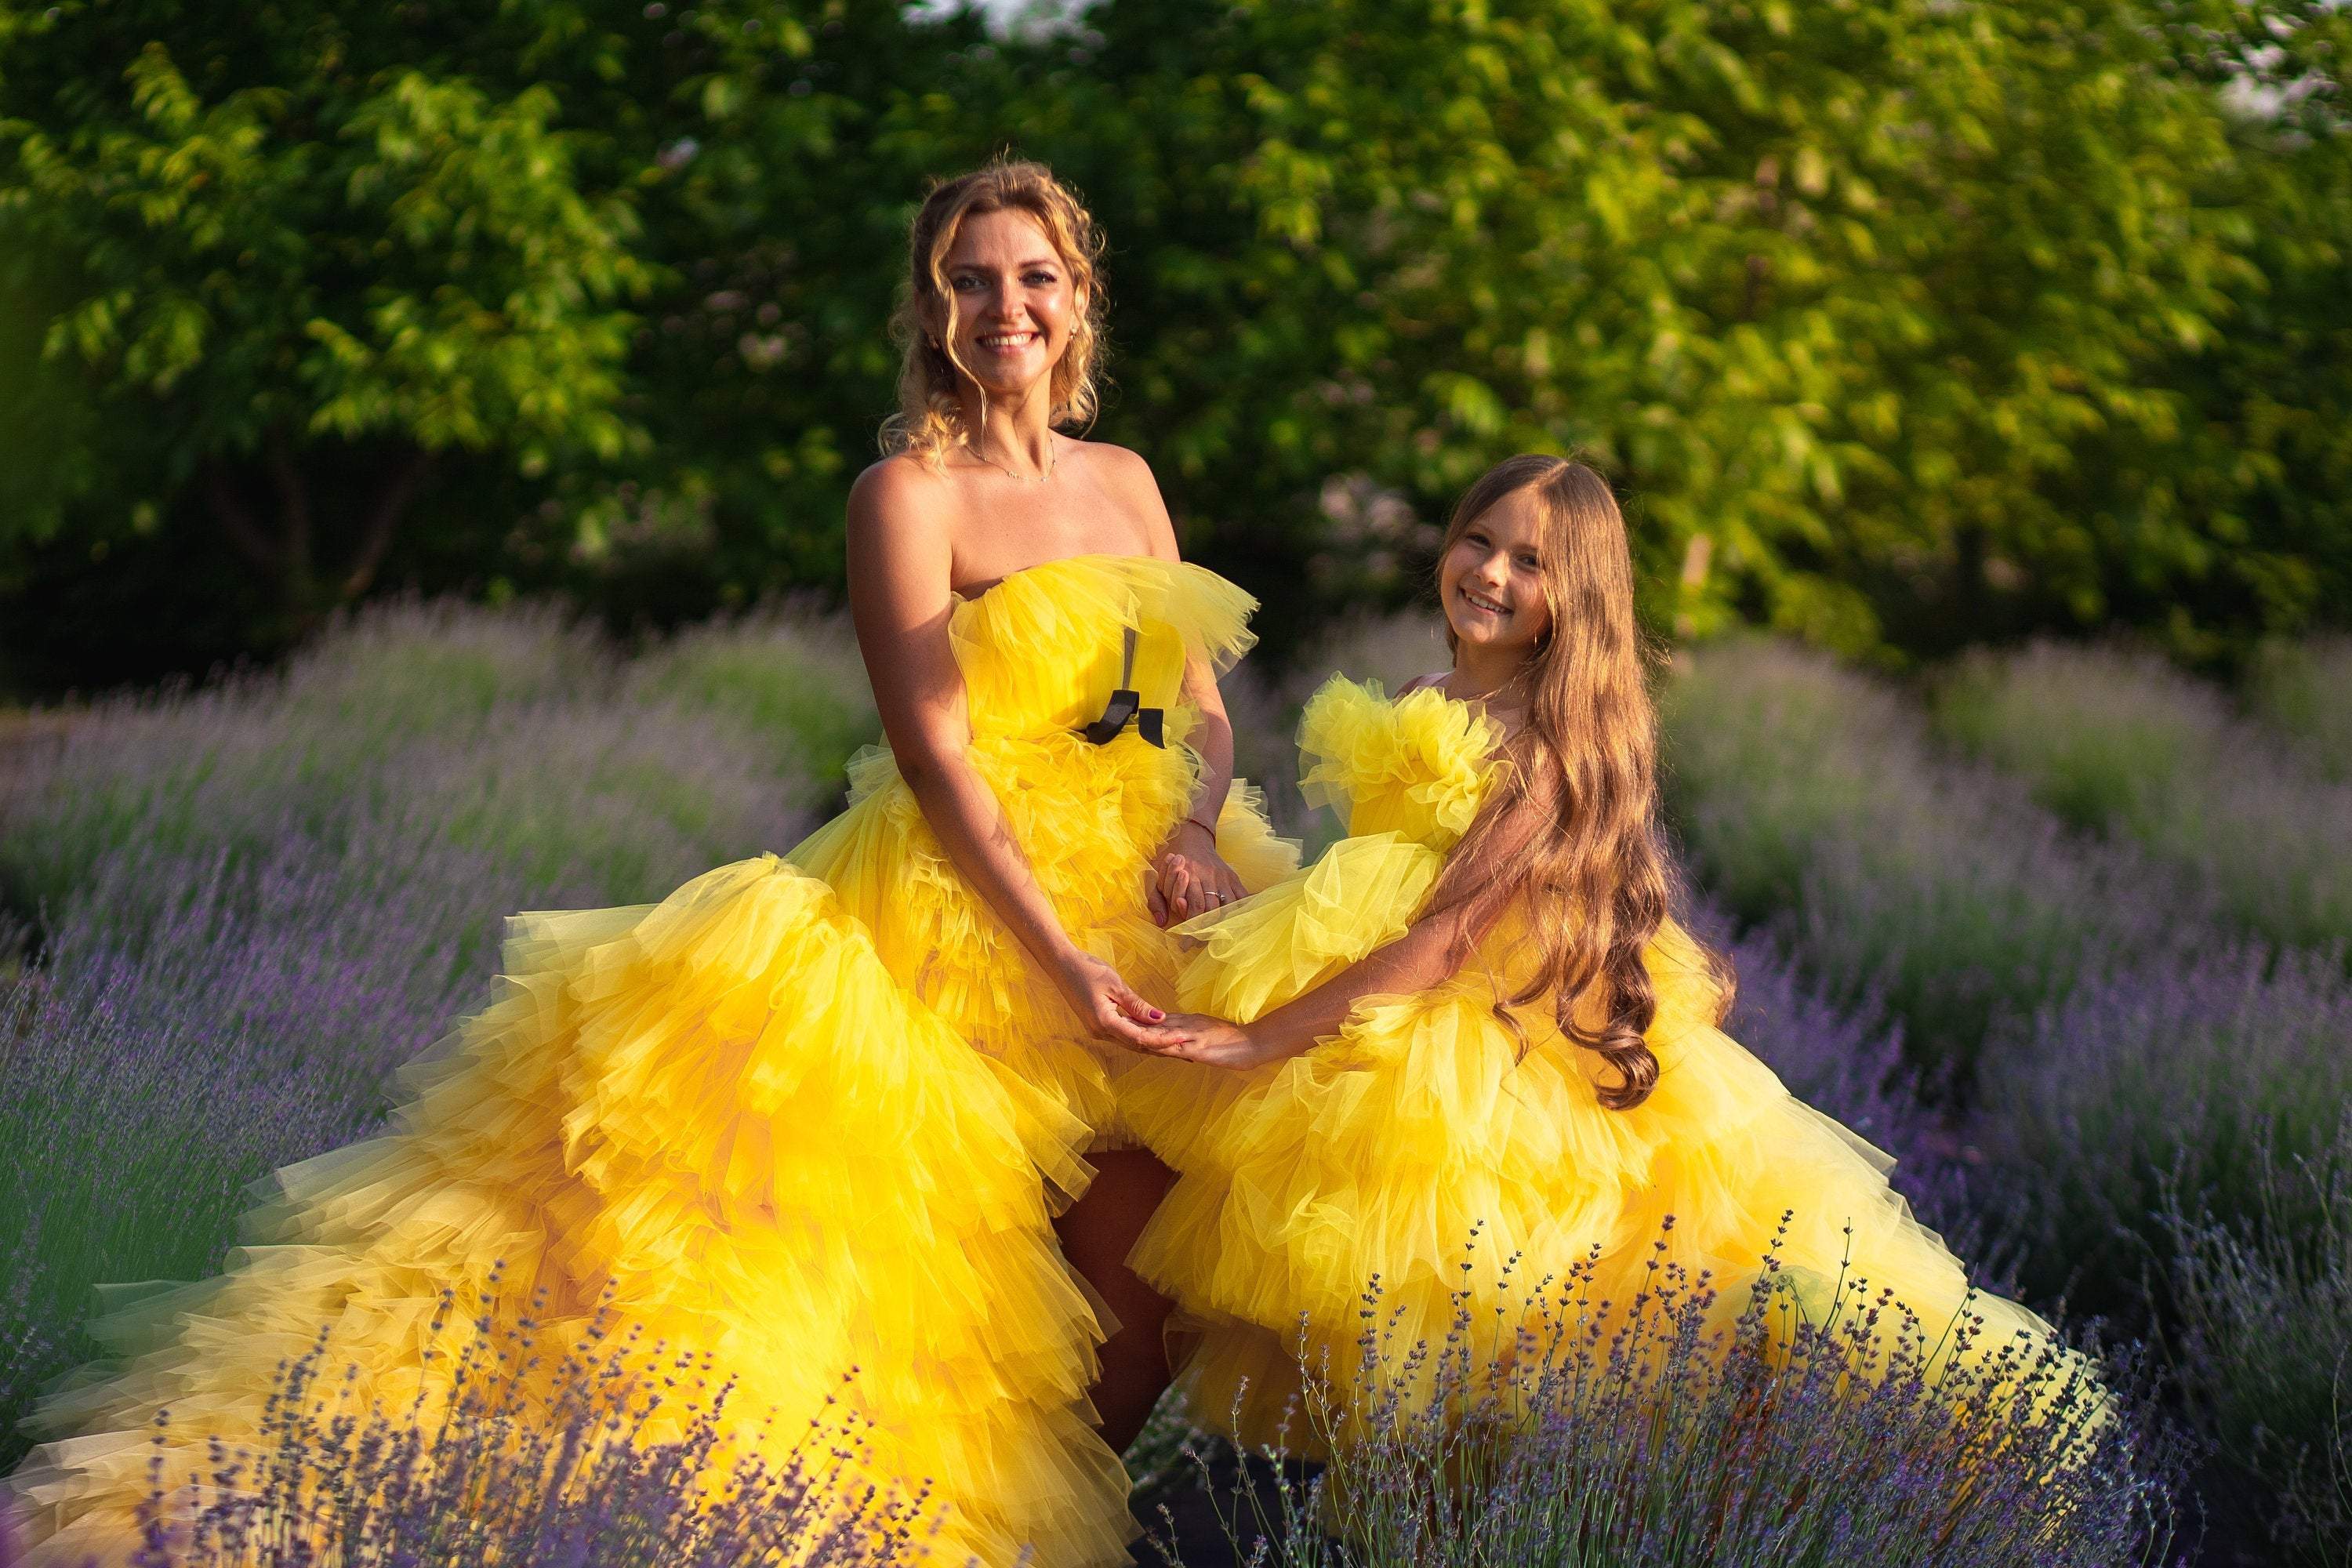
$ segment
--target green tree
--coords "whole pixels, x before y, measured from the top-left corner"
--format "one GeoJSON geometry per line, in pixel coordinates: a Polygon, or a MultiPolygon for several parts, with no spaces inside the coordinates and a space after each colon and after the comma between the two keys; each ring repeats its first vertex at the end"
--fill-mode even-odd
{"type": "Polygon", "coordinates": [[[498,450],[530,471],[585,454],[617,457],[635,432],[619,406],[630,320],[620,301],[652,280],[630,246],[635,225],[625,179],[594,178],[553,87],[530,78],[531,62],[578,50],[576,6],[509,6],[484,37],[433,28],[423,6],[229,9],[85,3],[7,10],[0,35],[0,146],[10,253],[56,277],[70,258],[71,297],[46,330],[46,353],[86,367],[100,402],[133,426],[160,493],[194,489],[228,544],[270,581],[289,613],[305,617],[368,588],[436,453],[498,450]],[[364,464],[355,506],[323,516],[315,468],[364,464]],[[476,51],[508,67],[509,80],[472,74],[476,51]]]}
{"type": "Polygon", "coordinates": [[[855,475],[876,458],[878,425],[895,407],[898,356],[885,330],[904,275],[907,226],[930,183],[981,163],[1003,143],[996,111],[1009,100],[1005,65],[975,15],[911,23],[898,6],[838,3],[768,10],[769,22],[747,33],[739,25],[704,42],[677,134],[659,149],[667,177],[644,197],[644,251],[672,280],[646,302],[630,363],[635,413],[653,439],[624,485],[589,474],[568,499],[592,552],[611,569],[627,572],[632,559],[680,579],[668,592],[685,612],[792,588],[840,584],[843,503],[855,475]]]}
{"type": "Polygon", "coordinates": [[[2342,131],[2344,14],[2324,0],[1951,4],[1945,0],[1325,0],[1102,1],[1072,27],[992,37],[970,12],[931,20],[853,0],[510,0],[498,6],[204,10],[163,0],[0,6],[0,596],[63,604],[43,562],[80,584],[137,581],[173,621],[232,559],[268,572],[274,628],[223,612],[226,646],[263,644],[371,584],[579,591],[619,620],[675,618],[776,588],[838,581],[840,502],[891,402],[896,354],[882,331],[902,268],[904,224],[929,181],[1006,148],[1045,158],[1082,187],[1110,233],[1115,386],[1100,430],[1151,458],[1197,552],[1280,601],[1276,647],[1323,614],[1410,591],[1441,509],[1486,462],[1528,447],[1591,452],[1630,494],[1653,621],[1700,630],[1745,617],[1892,660],[1984,636],[2126,619],[2204,658],[2342,613],[2352,561],[2345,246],[2352,241],[2352,138],[2342,131]]]}
{"type": "Polygon", "coordinates": [[[883,335],[905,221],[929,173],[986,154],[982,138],[954,144],[956,71],[991,69],[977,18],[911,25],[898,7],[831,0],[528,0],[479,9],[408,2],[356,13],[312,4],[226,12],[169,0],[0,8],[0,265],[10,290],[48,317],[34,363],[0,331],[0,405],[91,410],[69,452],[1,495],[0,552],[61,533],[74,553],[199,521],[218,543],[152,558],[150,574],[204,549],[233,550],[268,577],[289,630],[383,578],[432,584],[565,586],[625,600],[666,571],[681,610],[837,574],[840,499],[889,401],[894,364],[883,335]]]}
{"type": "Polygon", "coordinates": [[[2200,660],[2233,660],[2255,638],[2342,621],[2352,598],[2352,13],[2328,0],[2272,0],[2221,12],[2192,5],[2167,14],[2168,36],[2181,74],[2208,85],[2223,106],[2233,147],[2232,195],[2250,218],[2243,253],[2259,279],[2233,293],[2229,312],[2213,340],[2171,354],[2159,374],[2179,409],[2178,437],[2162,465],[2086,458],[2084,470],[2101,479],[2068,502],[2101,523],[2107,614],[2157,630],[2175,651],[2200,660]]]}
{"type": "Polygon", "coordinates": [[[1481,465],[1525,447],[1589,451],[1627,486],[1654,617],[1702,628],[1744,614],[1857,653],[2036,622],[2096,621],[2136,592],[2174,592],[2221,542],[2210,512],[2155,503],[2190,459],[2178,441],[2195,394],[2179,379],[2265,280],[2250,252],[2268,214],[2210,83],[2179,68],[2168,37],[2128,5],[1956,6],[1932,0],[1714,4],[1695,0],[1336,0],[1310,6],[1247,0],[1207,16],[1156,0],[1112,0],[1088,14],[1090,58],[1040,64],[1028,146],[1071,168],[1104,206],[1120,247],[1121,430],[1149,436],[1215,551],[1343,598],[1378,588],[1414,534],[1324,482],[1353,474],[1423,526],[1481,465]],[[2124,478],[2150,475],[2129,507],[2090,501],[2124,478]]]}

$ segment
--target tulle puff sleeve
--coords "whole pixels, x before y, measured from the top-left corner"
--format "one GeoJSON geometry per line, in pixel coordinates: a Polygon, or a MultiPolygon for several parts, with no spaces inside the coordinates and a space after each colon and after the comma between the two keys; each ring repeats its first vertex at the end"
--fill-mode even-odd
{"type": "Polygon", "coordinates": [[[1301,721],[1302,794],[1312,805],[1329,805],[1346,816],[1351,835],[1402,832],[1442,852],[1459,841],[1472,821],[1497,765],[1491,759],[1502,738],[1499,725],[1431,688],[1389,701],[1378,681],[1360,683],[1337,676],[1310,699],[1301,721]]]}

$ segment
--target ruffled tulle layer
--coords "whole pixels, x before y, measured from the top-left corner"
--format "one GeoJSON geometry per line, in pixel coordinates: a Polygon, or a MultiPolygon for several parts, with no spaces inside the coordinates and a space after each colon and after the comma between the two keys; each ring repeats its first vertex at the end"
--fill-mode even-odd
{"type": "MultiPolygon", "coordinates": [[[[1084,1032],[1064,998],[992,908],[967,886],[946,856],[888,752],[874,749],[852,760],[852,807],[793,852],[793,858],[841,890],[844,903],[870,932],[886,965],[973,1045],[1091,1128],[1093,1150],[1132,1145],[1119,1083],[1141,1058],[1084,1032]]],[[[995,789],[1010,831],[1028,848],[1032,868],[1074,942],[1113,965],[1139,994],[1163,1006],[1175,1002],[1180,952],[1175,939],[1149,918],[1147,870],[1152,855],[1189,810],[1198,786],[1197,763],[1173,744],[1164,752],[1129,734],[1106,746],[1055,736],[975,741],[972,759],[995,789]]],[[[1218,848],[1249,889],[1264,888],[1296,868],[1297,847],[1268,827],[1258,791],[1237,782],[1218,816],[1218,848]]]]}
{"type": "Polygon", "coordinates": [[[1352,837],[1395,832],[1442,853],[1454,847],[1470,826],[1493,776],[1503,732],[1495,721],[1433,686],[1389,700],[1378,681],[1356,682],[1341,678],[1328,682],[1314,694],[1301,714],[1301,791],[1308,805],[1334,808],[1346,821],[1352,837]]]}
{"type": "MultiPolygon", "coordinates": [[[[1784,1300],[1814,1321],[1881,1304],[1890,1331],[1906,1310],[1934,1342],[1966,1311],[1978,1352],[1996,1352],[2019,1334],[2044,1344],[2048,1326],[2013,1302],[1971,1294],[1962,1266],[1886,1183],[1889,1157],[1790,1096],[1769,1069],[1710,1026],[1712,984],[1654,959],[1661,990],[1680,992],[1650,1039],[1662,1068],[1656,1092],[1633,1111],[1610,1110],[1597,1098],[1606,1069],[1553,1032],[1526,1050],[1491,1011],[1492,991],[1463,983],[1360,1005],[1338,1037],[1278,1067],[1207,1085],[1205,1122],[1155,1144],[1182,1174],[1139,1243],[1133,1266],[1178,1301],[1201,1335],[1185,1376],[1196,1413],[1249,1443],[1301,1444],[1294,1422],[1300,1357],[1344,1380],[1359,1372],[1362,1336],[1377,1321],[1384,1373],[1400,1373],[1413,1345],[1442,1346],[1462,1322],[1480,1356],[1497,1355],[1571,1284],[1601,1319],[1671,1279],[1714,1289],[1721,1322],[1738,1315],[1769,1263],[1784,1300]]],[[[1185,988],[1263,991],[1269,1005],[1288,998],[1264,973],[1205,979],[1195,968],[1185,988]]],[[[1130,1112],[1154,1133],[1181,1121],[1130,1112]]]]}
{"type": "Polygon", "coordinates": [[[1147,705],[1167,707],[1176,700],[1188,657],[1221,675],[1255,642],[1246,622],[1256,603],[1245,591],[1199,566],[1148,557],[1095,554],[1063,558],[1014,573],[979,596],[955,605],[949,635],[966,684],[968,711],[976,736],[1038,734],[1085,723],[1099,714],[1108,692],[1122,683],[1139,693],[1147,705]],[[1124,631],[1134,632],[1133,662],[1129,666],[1124,631]]]}
{"type": "MultiPolygon", "coordinates": [[[[1174,1001],[1179,947],[1149,916],[1146,873],[1152,857],[1195,805],[1201,763],[1185,744],[1199,718],[1180,698],[1186,658],[1220,671],[1249,647],[1249,595],[1214,574],[1185,563],[1118,556],[1079,556],[1029,568],[958,606],[951,622],[975,732],[968,755],[996,797],[1006,825],[1074,942],[1111,963],[1142,994],[1163,1006],[1174,1001]],[[1076,728],[1095,717],[1124,672],[1149,704],[1164,708],[1165,747],[1152,746],[1132,727],[1106,745],[1088,743],[1076,728]],[[1136,665],[1125,671],[1121,638],[1104,628],[1138,627],[1136,665]]],[[[1134,1054],[1093,1039],[996,913],[956,872],[887,750],[876,747],[850,762],[850,808],[792,852],[792,860],[829,883],[871,934],[886,965],[967,1039],[1087,1122],[1097,1150],[1132,1144],[1117,1087],[1134,1054]]],[[[1253,890],[1296,869],[1297,846],[1272,834],[1257,791],[1236,783],[1217,816],[1219,851],[1253,890]]]]}
{"type": "MultiPolygon", "coordinates": [[[[252,1445],[282,1363],[310,1352],[359,1409],[442,1401],[450,1368],[473,1337],[475,1304],[503,1327],[531,1315],[542,1368],[601,1333],[699,1359],[730,1391],[726,1432],[740,1452],[779,1461],[855,1367],[845,1406],[871,1422],[863,1469],[877,1487],[929,1490],[941,1562],[1125,1563],[1125,1479],[1085,1404],[1104,1324],[1054,1242],[1049,1215],[1085,1188],[1087,1150],[1120,1142],[1116,1056],[1079,1035],[1064,1001],[948,862],[886,753],[856,763],[851,808],[793,853],[716,868],[655,906],[526,916],[512,923],[501,997],[407,1077],[412,1096],[388,1135],[286,1170],[223,1278],[147,1300],[105,1326],[124,1359],[58,1394],[47,1414],[58,1432],[14,1481],[48,1563],[125,1554],[163,1409],[173,1470],[208,1469],[207,1439],[252,1445]]],[[[1248,596],[1210,574],[1168,562],[1086,556],[1020,572],[950,617],[974,720],[973,759],[1071,933],[1155,998],[1174,1000],[1177,949],[1146,914],[1147,865],[1198,788],[1179,682],[1188,657],[1220,668],[1247,647],[1248,596]],[[1124,629],[1136,632],[1138,689],[1170,713],[1165,750],[1129,734],[1095,747],[1070,731],[1097,710],[1124,668],[1124,629]]],[[[1290,871],[1296,858],[1239,787],[1221,813],[1221,847],[1256,886],[1290,871]]],[[[656,1441],[683,1430],[682,1413],[645,1428],[656,1441]]],[[[524,1386],[525,1407],[556,1391],[524,1386]]]]}
{"type": "Polygon", "coordinates": [[[415,1093],[394,1134],[289,1169],[227,1274],[112,1326],[136,1358],[116,1378],[61,1397],[50,1416],[89,1430],[42,1450],[17,1480],[54,1562],[126,1546],[130,1510],[146,1492],[152,1416],[169,1405],[169,1452],[199,1468],[206,1438],[251,1444],[281,1361],[310,1350],[323,1324],[328,1381],[351,1369],[350,1397],[399,1410],[432,1386],[471,1325],[436,1323],[445,1289],[510,1322],[532,1310],[546,1362],[596,1323],[708,1361],[732,1385],[727,1430],[740,1447],[779,1462],[835,1394],[872,1421],[871,1477],[949,1500],[941,1550],[1003,1563],[1033,1541],[1047,1562],[1123,1562],[1123,1473],[1091,1429],[1085,1398],[1101,1325],[1055,1249],[1045,1193],[1083,1186],[1086,1125],[968,1043],[899,987],[825,885],[770,855],[711,871],[653,908],[520,917],[507,952],[508,994],[411,1076],[415,1093]]]}

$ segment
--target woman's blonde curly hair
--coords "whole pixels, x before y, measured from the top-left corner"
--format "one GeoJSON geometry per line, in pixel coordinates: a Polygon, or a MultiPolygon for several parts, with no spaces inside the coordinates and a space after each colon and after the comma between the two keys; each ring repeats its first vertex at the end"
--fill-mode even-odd
{"type": "Polygon", "coordinates": [[[1076,195],[1041,163],[1001,158],[977,170],[934,186],[915,217],[910,235],[908,287],[891,320],[892,336],[901,344],[900,409],[881,426],[881,447],[886,454],[906,453],[936,469],[951,446],[971,442],[959,384],[970,374],[955,356],[955,301],[940,268],[965,217],[1014,208],[1034,216],[1067,268],[1076,309],[1065,351],[1051,371],[1052,425],[1085,426],[1098,411],[1097,366],[1103,345],[1104,291],[1099,281],[1101,231],[1076,195]]]}

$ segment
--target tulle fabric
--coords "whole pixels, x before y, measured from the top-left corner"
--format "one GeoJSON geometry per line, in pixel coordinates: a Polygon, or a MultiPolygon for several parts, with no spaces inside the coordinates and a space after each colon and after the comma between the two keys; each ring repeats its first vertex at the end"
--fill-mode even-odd
{"type": "MultiPolygon", "coordinates": [[[[101,1327],[125,1359],[57,1393],[42,1418],[68,1435],[37,1449],[12,1483],[46,1563],[124,1560],[149,1479],[155,1416],[167,1409],[167,1488],[205,1468],[205,1440],[253,1446],[280,1364],[319,1345],[323,1376],[358,1407],[437,1406],[478,1302],[506,1326],[531,1314],[542,1370],[593,1333],[640,1339],[730,1382],[728,1435],[736,1450],[781,1462],[833,1396],[872,1425],[861,1472],[877,1487],[928,1489],[940,1562],[1126,1563],[1125,1476],[1085,1401],[1106,1323],[1055,1246],[1050,1216],[1087,1184],[1088,1151],[1123,1142],[1113,1049],[1086,1038],[1059,996],[949,865],[886,752],[856,763],[850,808],[794,850],[716,868],[653,906],[524,915],[510,922],[499,998],[404,1078],[407,1096],[386,1135],[281,1171],[221,1279],[142,1300],[101,1327]]],[[[1021,572],[952,612],[950,633],[972,700],[973,757],[1068,930],[1150,994],[1173,1001],[1177,950],[1144,909],[1147,858],[1185,812],[1200,775],[1178,687],[1188,653],[1222,668],[1248,646],[1246,595],[1198,567],[1117,557],[1076,557],[1021,572]],[[1097,747],[1068,732],[1099,711],[1120,671],[1124,627],[1138,631],[1137,689],[1169,712],[1165,750],[1129,733],[1097,747]]],[[[1238,786],[1220,814],[1221,848],[1259,886],[1297,862],[1238,786]]],[[[675,1436],[684,1411],[647,1430],[675,1436]]],[[[182,1514],[206,1498],[173,1490],[182,1514]]]]}
{"type": "MultiPolygon", "coordinates": [[[[1970,1294],[1961,1265],[1886,1184],[1890,1157],[1791,1097],[1769,1069],[1715,1027],[1722,994],[1696,943],[1670,922],[1646,955],[1661,1005],[1647,1039],[1661,1066],[1656,1091],[1630,1112],[1600,1103],[1611,1069],[1559,1031],[1546,1008],[1521,1009],[1522,1039],[1493,1010],[1523,979],[1525,929],[1504,921],[1454,978],[1423,994],[1363,998],[1339,1031],[1299,1057],[1243,1075],[1163,1062],[1129,1110],[1135,1125],[1181,1175],[1139,1243],[1134,1266],[1179,1303],[1193,1336],[1185,1378],[1196,1415],[1246,1441],[1314,1452],[1316,1438],[1296,1417],[1302,1359],[1344,1384],[1358,1373],[1367,1330],[1378,1331],[1383,1375],[1404,1375],[1412,1345],[1441,1345],[1461,1322],[1475,1354],[1502,1355],[1574,1274],[1584,1299],[1621,1309],[1675,1270],[1717,1288],[1723,1320],[1742,1309],[1768,1256],[1778,1258],[1785,1330],[1804,1314],[1825,1316],[1842,1286],[1853,1300],[1900,1303],[1937,1340],[1966,1304],[1984,1352],[2021,1335],[2045,1345],[2048,1326],[2013,1302],[1970,1294]]],[[[1301,721],[1307,776],[1356,831],[1305,873],[1180,930],[1202,941],[1180,978],[1184,1005],[1246,1021],[1296,996],[1406,930],[1491,775],[1492,726],[1433,689],[1386,701],[1377,687],[1340,679],[1318,693],[1301,721]]]]}

